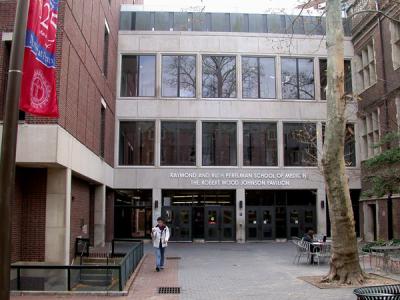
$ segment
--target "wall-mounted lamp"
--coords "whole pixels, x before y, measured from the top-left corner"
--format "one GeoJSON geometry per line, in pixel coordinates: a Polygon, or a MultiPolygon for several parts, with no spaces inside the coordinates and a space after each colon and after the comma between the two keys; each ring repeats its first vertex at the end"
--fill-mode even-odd
{"type": "Polygon", "coordinates": [[[239,201],[239,208],[242,209],[243,209],[243,201],[241,201],[243,200],[239,201]]]}
{"type": "Polygon", "coordinates": [[[321,209],[324,209],[325,207],[325,201],[323,200],[321,200],[320,205],[321,205],[321,209]]]}
{"type": "Polygon", "coordinates": [[[158,200],[155,200],[154,206],[156,210],[158,207],[158,200]]]}

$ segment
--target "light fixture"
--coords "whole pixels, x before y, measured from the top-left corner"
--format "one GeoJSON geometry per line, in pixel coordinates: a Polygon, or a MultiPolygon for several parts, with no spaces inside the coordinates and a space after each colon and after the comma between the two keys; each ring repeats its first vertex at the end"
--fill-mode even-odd
{"type": "Polygon", "coordinates": [[[242,209],[243,209],[243,201],[241,201],[243,200],[239,201],[239,208],[242,209]]]}

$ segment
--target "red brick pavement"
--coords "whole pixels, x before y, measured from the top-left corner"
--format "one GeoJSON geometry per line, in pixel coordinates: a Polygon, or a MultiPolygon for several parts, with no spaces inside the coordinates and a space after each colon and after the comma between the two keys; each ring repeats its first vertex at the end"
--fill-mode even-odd
{"type": "MultiPolygon", "coordinates": [[[[129,290],[128,296],[122,297],[117,297],[113,296],[108,298],[115,300],[145,300],[149,299],[166,300],[179,300],[179,295],[158,295],[158,287],[178,287],[178,260],[167,260],[165,269],[159,272],[155,272],[155,260],[154,255],[146,255],[140,269],[129,290]]],[[[90,300],[100,300],[108,297],[99,296],[56,295],[48,296],[39,295],[37,296],[27,295],[25,296],[12,296],[11,300],[41,300],[62,299],[72,299],[77,300],[81,299],[90,300]]]]}

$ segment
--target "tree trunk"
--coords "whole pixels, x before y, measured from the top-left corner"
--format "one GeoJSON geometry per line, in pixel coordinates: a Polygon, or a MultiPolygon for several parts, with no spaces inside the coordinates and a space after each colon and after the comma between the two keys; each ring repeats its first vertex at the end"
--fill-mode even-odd
{"type": "Polygon", "coordinates": [[[333,241],[332,246],[332,253],[330,261],[330,271],[323,280],[328,281],[336,280],[342,283],[352,284],[357,283],[362,283],[365,277],[359,263],[359,260],[354,218],[347,177],[345,171],[344,149],[346,121],[345,113],[346,107],[346,99],[344,93],[344,37],[341,13],[341,0],[327,0],[327,13],[326,17],[328,61],[327,76],[328,83],[327,90],[327,119],[325,137],[324,153],[322,163],[327,191],[329,206],[329,212],[331,220],[331,232],[333,241]]]}

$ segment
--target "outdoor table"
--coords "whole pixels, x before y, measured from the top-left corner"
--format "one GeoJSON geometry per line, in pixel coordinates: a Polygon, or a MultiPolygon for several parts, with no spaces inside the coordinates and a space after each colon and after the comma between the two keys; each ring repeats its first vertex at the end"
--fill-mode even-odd
{"type": "Polygon", "coordinates": [[[372,246],[370,249],[371,251],[376,252],[383,253],[383,267],[384,271],[386,271],[388,270],[389,258],[389,253],[391,252],[398,251],[400,250],[400,246],[372,246]]]}

